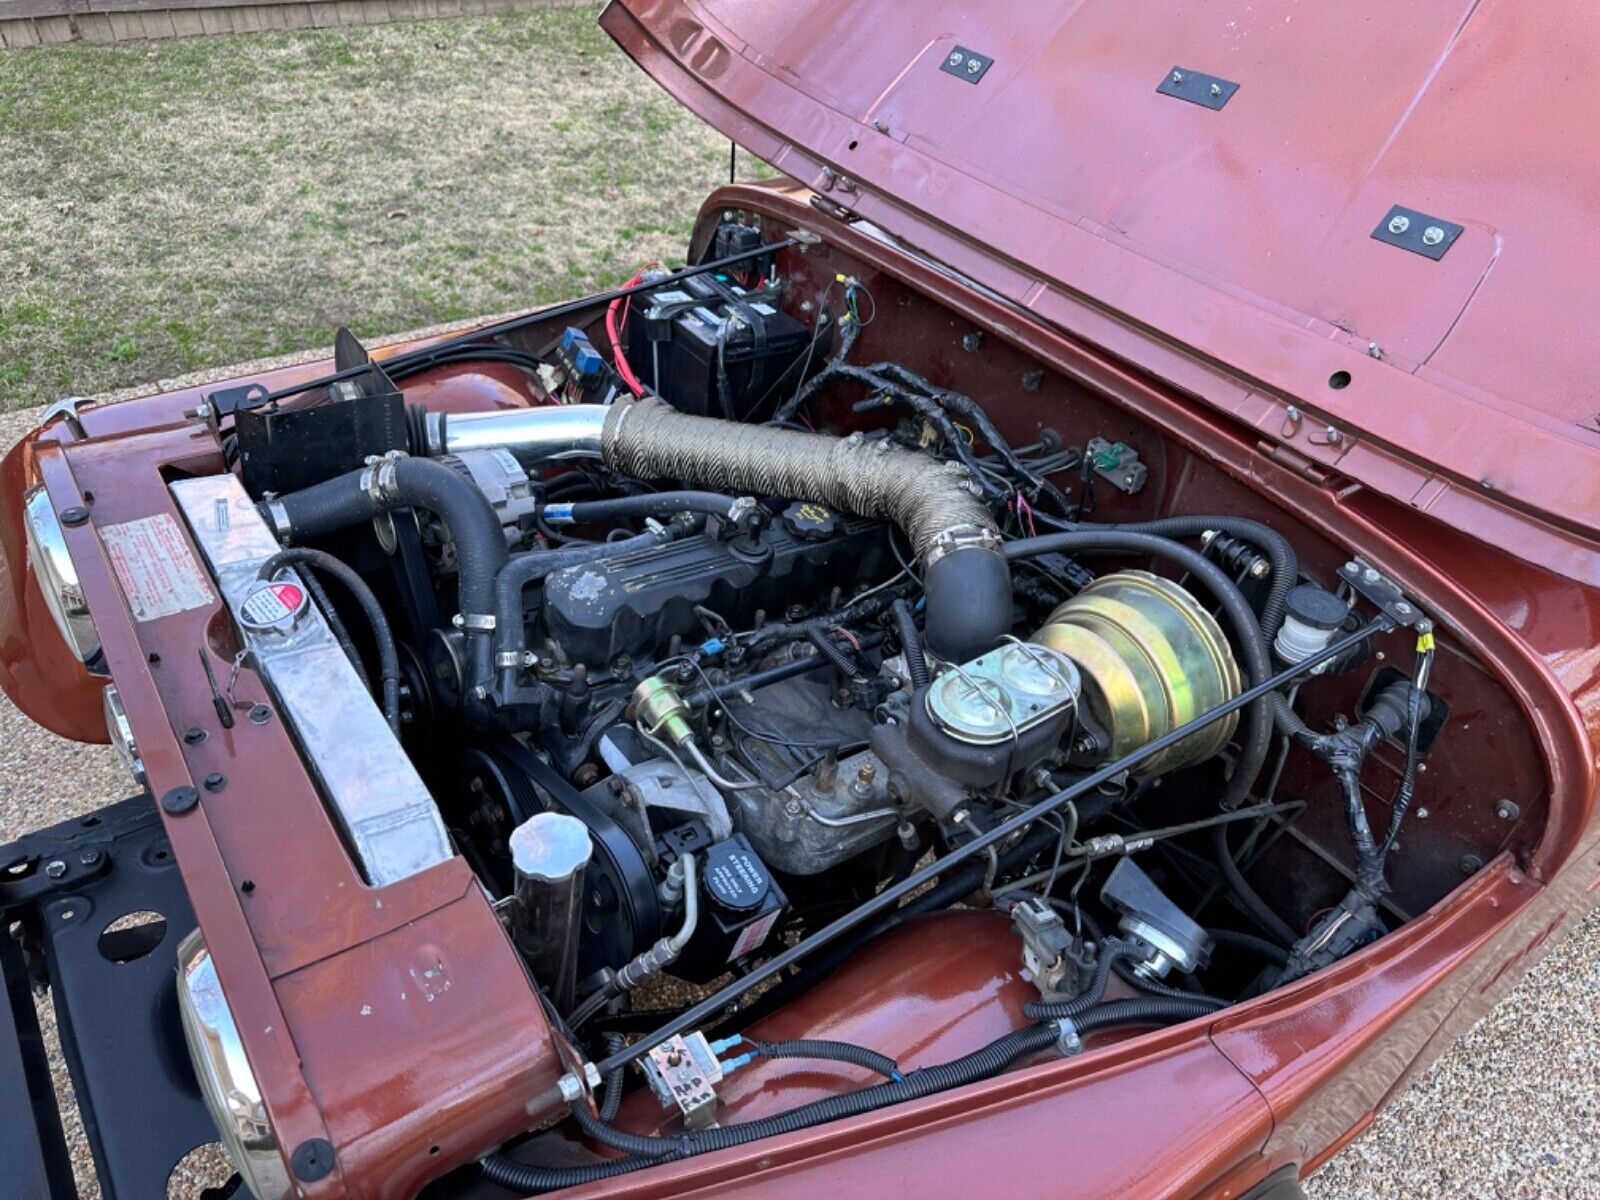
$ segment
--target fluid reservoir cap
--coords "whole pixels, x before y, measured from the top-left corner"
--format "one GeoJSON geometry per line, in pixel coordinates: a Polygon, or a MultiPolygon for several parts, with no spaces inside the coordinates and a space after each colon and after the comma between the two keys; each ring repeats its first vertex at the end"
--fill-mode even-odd
{"type": "Polygon", "coordinates": [[[836,535],[842,527],[842,520],[836,512],[824,505],[809,501],[795,501],[782,512],[781,519],[785,528],[795,537],[805,540],[822,540],[836,535]]]}
{"type": "Polygon", "coordinates": [[[258,581],[249,588],[238,609],[240,623],[249,631],[259,633],[274,632],[289,633],[307,610],[309,601],[305,590],[298,582],[286,579],[258,581]]]}
{"type": "Polygon", "coordinates": [[[566,881],[588,863],[593,848],[587,825],[580,819],[563,813],[543,812],[534,815],[515,829],[508,840],[514,868],[519,876],[549,882],[566,881]]]}
{"type": "Polygon", "coordinates": [[[712,846],[707,852],[704,874],[704,883],[707,894],[717,903],[728,909],[741,912],[755,909],[763,903],[771,886],[769,871],[740,834],[712,846]]]}
{"type": "Polygon", "coordinates": [[[1287,598],[1287,614],[1305,626],[1328,632],[1338,629],[1344,623],[1349,611],[1347,604],[1332,593],[1316,584],[1304,583],[1291,590],[1287,598]]]}

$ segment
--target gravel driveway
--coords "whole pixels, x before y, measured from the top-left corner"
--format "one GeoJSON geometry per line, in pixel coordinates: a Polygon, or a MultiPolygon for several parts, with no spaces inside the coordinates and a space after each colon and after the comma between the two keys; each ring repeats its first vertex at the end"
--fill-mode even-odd
{"type": "MultiPolygon", "coordinates": [[[[1600,916],[1597,912],[1532,972],[1508,998],[1455,1047],[1365,1134],[1321,1171],[1307,1186],[1313,1200],[1354,1200],[1359,1197],[1600,1200],[1600,916]]],[[[64,741],[38,728],[0,696],[0,843],[28,830],[84,813],[129,793],[128,779],[109,749],[64,741]]],[[[55,1056],[55,1084],[63,1099],[80,1187],[86,1198],[99,1196],[64,1066],[55,1056]]],[[[182,1172],[172,1195],[193,1197],[202,1182],[215,1182],[216,1161],[202,1156],[182,1172]]],[[[8,447],[38,419],[36,410],[0,415],[0,445],[8,447]]]]}

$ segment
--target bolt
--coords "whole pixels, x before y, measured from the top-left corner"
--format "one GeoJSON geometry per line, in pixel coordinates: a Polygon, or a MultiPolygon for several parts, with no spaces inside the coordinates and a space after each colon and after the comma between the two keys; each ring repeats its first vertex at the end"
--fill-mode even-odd
{"type": "Polygon", "coordinates": [[[977,74],[981,69],[981,63],[976,59],[971,59],[967,61],[966,69],[969,74],[977,74]]]}
{"type": "Polygon", "coordinates": [[[801,806],[798,800],[790,799],[785,804],[785,812],[787,816],[794,817],[798,817],[802,811],[801,806]]]}
{"type": "Polygon", "coordinates": [[[874,127],[878,132],[886,134],[889,132],[889,128],[888,123],[880,118],[873,121],[874,127]]]}
{"type": "Polygon", "coordinates": [[[253,880],[247,878],[241,881],[240,888],[241,892],[248,895],[254,891],[256,886],[253,880]]]}
{"type": "Polygon", "coordinates": [[[1380,576],[1378,571],[1374,568],[1368,567],[1362,572],[1363,578],[1366,582],[1371,583],[1377,582],[1380,576]]]}
{"type": "Polygon", "coordinates": [[[1391,233],[1397,235],[1405,233],[1410,227],[1410,219],[1404,215],[1395,215],[1388,224],[1388,228],[1391,233]]]}
{"type": "Polygon", "coordinates": [[[60,511],[59,518],[61,523],[66,526],[71,527],[81,526],[89,519],[88,509],[82,506],[71,506],[60,511]]]}
{"type": "Polygon", "coordinates": [[[1410,614],[1412,609],[1408,602],[1401,601],[1396,603],[1395,608],[1396,612],[1402,616],[1410,614]]]}
{"type": "Polygon", "coordinates": [[[203,782],[205,789],[214,793],[224,790],[227,784],[226,776],[219,772],[211,772],[205,778],[203,782]]]}
{"type": "Polygon", "coordinates": [[[1367,351],[1370,357],[1376,360],[1381,360],[1383,351],[1375,341],[1369,341],[1367,351]]]}
{"type": "Polygon", "coordinates": [[[980,349],[983,343],[984,337],[982,331],[974,331],[965,335],[962,339],[963,350],[974,353],[980,349]]]}
{"type": "Polygon", "coordinates": [[[1498,818],[1505,821],[1515,821],[1520,815],[1520,806],[1509,799],[1503,798],[1496,803],[1495,813],[1498,818]]]}
{"type": "Polygon", "coordinates": [[[960,65],[963,61],[963,56],[959,51],[950,53],[948,61],[951,65],[960,65]]]}
{"type": "Polygon", "coordinates": [[[1172,82],[1175,84],[1182,84],[1184,77],[1181,72],[1175,70],[1172,74],[1172,82]]]}
{"type": "Polygon", "coordinates": [[[46,866],[45,872],[48,877],[52,879],[61,879],[67,872],[67,864],[63,861],[58,859],[50,861],[46,866]]]}
{"type": "Polygon", "coordinates": [[[1342,435],[1335,427],[1330,425],[1325,427],[1325,436],[1326,440],[1329,444],[1336,445],[1340,443],[1342,435]]]}
{"type": "Polygon", "coordinates": [[[871,762],[865,762],[858,767],[857,777],[858,781],[869,786],[875,780],[876,774],[875,765],[871,762]]]}
{"type": "Polygon", "coordinates": [[[208,735],[206,731],[198,727],[191,727],[184,732],[183,739],[186,744],[192,746],[200,744],[207,740],[208,735]]]}
{"type": "Polygon", "coordinates": [[[1023,372],[1021,379],[1021,385],[1024,391],[1035,394],[1041,390],[1044,379],[1044,371],[1039,369],[1031,369],[1023,372]]]}
{"type": "Polygon", "coordinates": [[[1222,91],[1220,85],[1214,83],[1210,86],[1209,91],[1210,95],[1215,98],[1220,96],[1222,91]]]}
{"type": "Polygon", "coordinates": [[[1271,568],[1269,561],[1263,559],[1259,559],[1250,566],[1249,573],[1250,577],[1257,579],[1265,578],[1270,572],[1271,568]]]}
{"type": "Polygon", "coordinates": [[[1426,228],[1422,237],[1424,244],[1430,246],[1435,246],[1441,243],[1445,237],[1445,231],[1437,225],[1431,225],[1426,228]]]}
{"type": "Polygon", "coordinates": [[[86,848],[80,852],[79,859],[80,863],[85,866],[94,866],[100,860],[100,850],[92,848],[86,848]]]}
{"type": "Polygon", "coordinates": [[[1466,875],[1470,875],[1482,868],[1482,861],[1476,854],[1467,854],[1461,858],[1459,865],[1461,872],[1466,875]]]}
{"type": "Polygon", "coordinates": [[[259,703],[252,706],[248,713],[248,718],[253,724],[263,725],[269,722],[272,716],[272,711],[269,706],[263,703],[259,703]]]}
{"type": "Polygon", "coordinates": [[[1424,820],[1428,818],[1429,814],[1429,810],[1425,807],[1419,807],[1416,811],[1415,815],[1418,820],[1424,820]]]}

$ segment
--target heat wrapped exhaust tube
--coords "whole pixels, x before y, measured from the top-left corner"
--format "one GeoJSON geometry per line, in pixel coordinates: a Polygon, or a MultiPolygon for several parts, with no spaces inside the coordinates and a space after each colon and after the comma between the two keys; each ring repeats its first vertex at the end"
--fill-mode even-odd
{"type": "MultiPolygon", "coordinates": [[[[422,423],[426,452],[434,456],[490,447],[507,449],[526,466],[581,457],[598,458],[613,469],[647,479],[669,479],[738,495],[776,496],[818,502],[858,516],[890,520],[903,530],[923,564],[926,598],[925,641],[929,650],[947,661],[964,662],[989,649],[1010,629],[1012,596],[1009,571],[995,519],[976,493],[966,468],[857,433],[839,437],[684,414],[659,401],[649,398],[610,406],[579,405],[468,414],[427,413],[422,423]]],[[[505,663],[522,650],[520,629],[501,630],[498,659],[505,663]]]]}

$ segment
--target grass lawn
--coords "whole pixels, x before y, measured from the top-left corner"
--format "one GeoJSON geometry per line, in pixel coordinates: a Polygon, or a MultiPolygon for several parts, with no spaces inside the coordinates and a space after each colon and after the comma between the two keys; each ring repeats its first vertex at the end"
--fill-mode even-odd
{"type": "Polygon", "coordinates": [[[212,366],[326,345],[339,323],[370,336],[563,299],[626,277],[643,258],[681,256],[698,202],[727,174],[728,144],[677,106],[613,47],[585,8],[412,24],[104,47],[75,45],[0,54],[0,410],[150,381],[212,366]]]}

